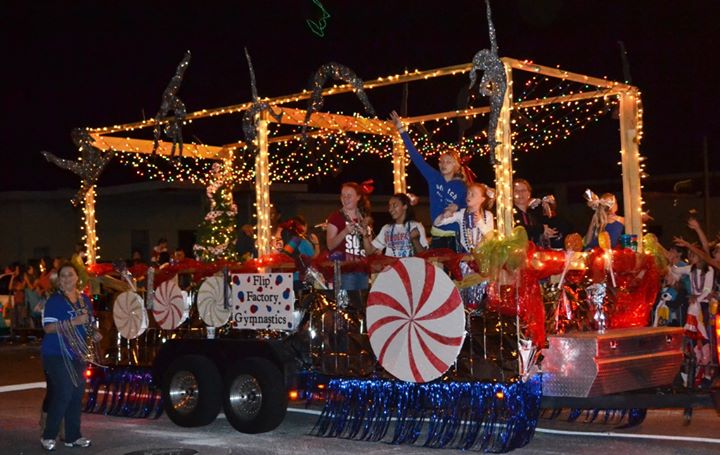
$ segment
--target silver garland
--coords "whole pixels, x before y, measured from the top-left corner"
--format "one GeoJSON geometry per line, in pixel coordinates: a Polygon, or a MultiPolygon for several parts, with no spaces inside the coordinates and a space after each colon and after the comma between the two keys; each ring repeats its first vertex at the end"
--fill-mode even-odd
{"type": "Polygon", "coordinates": [[[187,112],[184,104],[177,95],[184,76],[185,71],[189,65],[191,54],[188,50],[178,66],[174,75],[163,93],[160,109],[155,118],[154,141],[152,154],[156,153],[162,132],[172,141],[171,156],[175,155],[175,150],[177,145],[179,154],[181,157],[183,148],[182,127],[187,112]],[[167,120],[167,125],[163,128],[162,123],[172,110],[172,118],[167,120]]]}
{"type": "Polygon", "coordinates": [[[473,65],[469,75],[471,89],[477,80],[476,72],[482,69],[483,73],[479,87],[480,94],[489,97],[491,110],[488,127],[488,139],[492,164],[497,164],[498,162],[495,156],[495,149],[497,145],[496,132],[507,86],[507,80],[504,66],[498,55],[498,49],[494,25],[492,21],[490,5],[488,0],[486,0],[486,8],[491,48],[481,50],[475,54],[472,61],[473,65]]]}
{"type": "Polygon", "coordinates": [[[72,139],[74,143],[78,148],[80,155],[78,161],[72,160],[62,159],[47,151],[42,151],[41,154],[45,157],[47,161],[56,165],[61,168],[71,171],[81,178],[81,184],[80,188],[72,200],[72,204],[76,206],[80,205],[84,199],[87,193],[97,181],[108,162],[112,159],[114,152],[110,151],[104,152],[93,145],[94,140],[86,130],[82,129],[74,129],[71,134],[72,139]]]}
{"type": "Polygon", "coordinates": [[[88,306],[80,296],[77,307],[68,300],[63,294],[66,303],[75,310],[76,315],[88,313],[88,320],[83,326],[85,330],[85,336],[83,337],[80,332],[78,326],[73,325],[71,319],[56,322],[56,329],[62,357],[67,371],[73,383],[76,387],[82,383],[83,378],[78,377],[77,366],[79,362],[95,364],[100,367],[104,367],[99,361],[97,343],[95,339],[95,335],[94,318],[90,312],[88,306]]]}
{"type": "Polygon", "coordinates": [[[605,283],[597,283],[586,287],[587,302],[594,306],[595,312],[593,317],[596,322],[599,333],[604,333],[606,329],[606,318],[604,306],[604,301],[607,289],[605,283]]]}
{"type": "Polygon", "coordinates": [[[330,62],[321,66],[314,75],[311,84],[312,95],[309,101],[305,119],[305,124],[302,130],[303,135],[306,139],[306,134],[308,123],[313,113],[320,111],[324,103],[322,92],[324,86],[330,78],[343,81],[349,84],[353,87],[355,93],[363,105],[367,114],[372,117],[376,117],[376,113],[365,92],[363,87],[364,83],[356,74],[356,73],[346,66],[334,62],[330,62]]]}
{"type": "Polygon", "coordinates": [[[249,147],[253,148],[257,135],[257,124],[258,114],[267,110],[279,123],[282,118],[282,111],[278,113],[274,112],[268,103],[260,101],[256,84],[256,79],[251,59],[247,48],[244,49],[249,70],[251,83],[251,92],[253,103],[249,109],[244,112],[243,119],[243,132],[249,147]]]}

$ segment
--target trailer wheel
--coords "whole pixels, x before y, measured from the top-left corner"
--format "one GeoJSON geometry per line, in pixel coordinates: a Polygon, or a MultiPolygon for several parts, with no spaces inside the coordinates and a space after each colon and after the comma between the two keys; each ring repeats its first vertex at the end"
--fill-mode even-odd
{"type": "Polygon", "coordinates": [[[223,405],[225,414],[231,425],[239,432],[253,434],[271,431],[280,425],[286,415],[288,398],[282,373],[273,363],[265,359],[252,357],[244,360],[228,372],[225,383],[224,401],[223,405]]]}
{"type": "Polygon", "coordinates": [[[188,355],[179,358],[172,362],[164,376],[162,387],[162,396],[166,413],[172,422],[182,427],[194,427],[206,425],[214,421],[220,410],[222,402],[220,391],[222,387],[222,379],[216,367],[212,361],[204,357],[196,355],[188,355]]]}

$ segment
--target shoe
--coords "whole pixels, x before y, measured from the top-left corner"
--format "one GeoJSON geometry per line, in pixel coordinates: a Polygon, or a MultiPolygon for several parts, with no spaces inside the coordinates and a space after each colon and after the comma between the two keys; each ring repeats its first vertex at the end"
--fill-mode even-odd
{"type": "Polygon", "coordinates": [[[44,450],[49,451],[54,451],[56,447],[56,440],[54,439],[41,439],[40,441],[42,446],[44,450]]]}
{"type": "Polygon", "coordinates": [[[67,447],[79,447],[86,448],[90,446],[91,444],[91,440],[87,438],[82,437],[72,442],[66,442],[63,444],[67,447]]]}

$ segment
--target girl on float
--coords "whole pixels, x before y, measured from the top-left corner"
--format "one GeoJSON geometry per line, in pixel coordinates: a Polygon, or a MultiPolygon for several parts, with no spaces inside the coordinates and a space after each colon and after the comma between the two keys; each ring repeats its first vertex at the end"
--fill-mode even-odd
{"type": "Polygon", "coordinates": [[[319,242],[317,236],[312,233],[307,235],[307,222],[303,216],[298,215],[279,225],[282,229],[283,252],[294,259],[297,270],[293,274],[294,289],[296,293],[296,298],[301,298],[302,284],[307,268],[310,264],[310,260],[319,254],[319,242]]]}
{"type": "MultiPolygon", "coordinates": [[[[431,219],[435,220],[439,216],[447,209],[454,211],[464,208],[467,191],[466,184],[472,181],[471,171],[463,167],[458,154],[453,150],[447,150],[440,155],[437,170],[428,164],[416,149],[397,113],[393,111],[390,117],[401,136],[412,161],[427,181],[430,206],[431,219]]],[[[462,249],[454,231],[434,225],[431,230],[433,248],[449,248],[458,252],[462,249]]]]}
{"type": "Polygon", "coordinates": [[[377,236],[373,239],[368,233],[363,236],[363,244],[367,254],[378,254],[384,252],[385,256],[398,257],[409,257],[425,250],[429,247],[423,225],[415,220],[412,200],[407,194],[397,193],[391,197],[388,203],[388,211],[394,222],[383,226],[377,236]]]}
{"type": "Polygon", "coordinates": [[[598,237],[600,232],[605,231],[609,234],[611,248],[615,248],[619,243],[620,237],[624,230],[624,221],[623,217],[617,215],[618,206],[615,196],[610,193],[605,193],[599,198],[591,191],[587,189],[584,194],[588,206],[594,209],[595,211],[584,239],[585,246],[585,250],[588,251],[599,246],[598,237]]]}
{"type": "Polygon", "coordinates": [[[348,296],[352,304],[358,309],[362,308],[362,292],[368,289],[369,280],[364,258],[366,254],[362,240],[364,235],[369,234],[372,221],[370,217],[371,209],[368,195],[373,191],[370,182],[365,182],[361,185],[354,182],[345,182],[341,188],[341,198],[342,208],[330,214],[327,220],[326,240],[328,249],[331,257],[337,253],[344,255],[344,270],[341,274],[341,289],[348,291],[348,296]]]}
{"type": "MultiPolygon", "coordinates": [[[[494,191],[484,184],[480,183],[471,183],[468,188],[466,200],[467,208],[458,210],[450,206],[434,220],[434,226],[441,226],[453,229],[462,248],[461,252],[471,254],[475,248],[494,228],[494,219],[492,213],[489,209],[494,205],[494,191]]],[[[485,293],[486,282],[464,289],[461,293],[466,305],[479,306],[485,293]]],[[[463,276],[472,273],[471,267],[464,260],[460,265],[463,276]]]]}

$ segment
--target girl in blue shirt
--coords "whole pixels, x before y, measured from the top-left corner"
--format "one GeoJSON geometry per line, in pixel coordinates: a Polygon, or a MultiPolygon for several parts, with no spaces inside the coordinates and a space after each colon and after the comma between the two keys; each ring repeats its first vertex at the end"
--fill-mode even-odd
{"type": "MultiPolygon", "coordinates": [[[[427,181],[431,219],[434,220],[449,207],[453,212],[466,207],[467,183],[469,183],[458,154],[452,150],[447,150],[439,156],[438,170],[429,165],[417,150],[412,142],[397,113],[394,110],[391,114],[391,118],[402,138],[412,161],[427,181]]],[[[456,238],[455,231],[434,226],[431,231],[433,248],[450,248],[457,252],[461,249],[456,238]]]]}
{"type": "MultiPolygon", "coordinates": [[[[43,366],[48,379],[48,387],[53,391],[49,396],[48,414],[41,440],[42,447],[48,451],[54,451],[61,421],[65,420],[65,445],[71,447],[88,447],[92,443],[89,439],[82,437],[80,430],[81,401],[84,391],[84,372],[90,351],[87,341],[93,310],[89,299],[78,290],[78,274],[73,264],[67,263],[58,268],[58,291],[49,298],[45,306],[42,319],[44,334],[41,350],[43,366]]],[[[99,333],[93,341],[99,341],[99,333]]]]}

